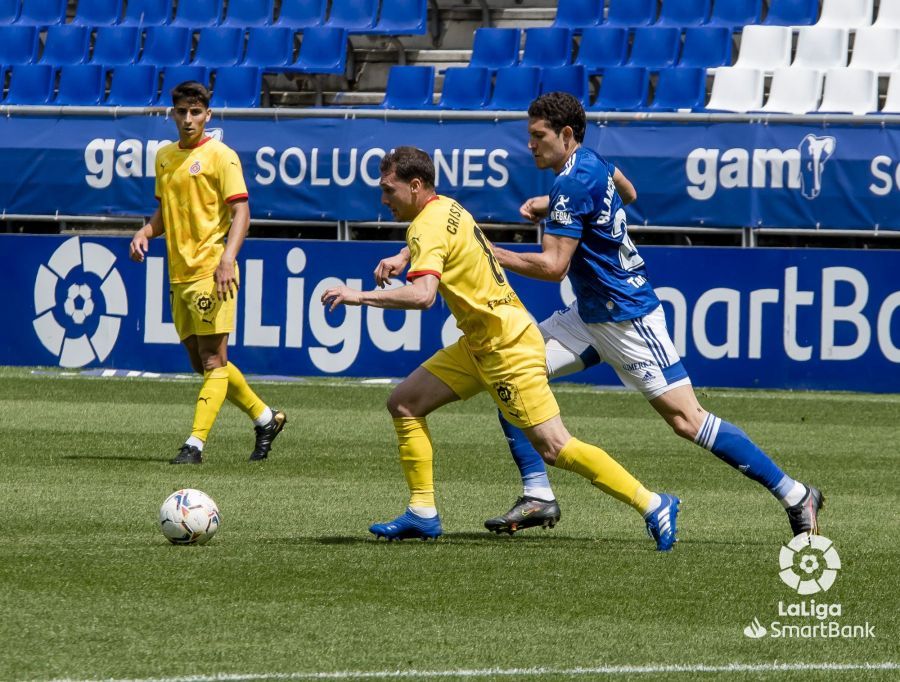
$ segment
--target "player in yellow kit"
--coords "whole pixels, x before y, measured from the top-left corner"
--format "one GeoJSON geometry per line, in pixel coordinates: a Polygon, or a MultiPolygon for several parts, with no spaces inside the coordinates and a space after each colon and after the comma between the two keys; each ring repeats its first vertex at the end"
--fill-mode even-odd
{"type": "Polygon", "coordinates": [[[321,298],[330,311],[339,305],[367,305],[384,308],[428,309],[440,291],[464,335],[454,344],[437,352],[394,390],[387,403],[399,441],[400,461],[411,495],[407,510],[393,521],[371,525],[370,531],[377,536],[393,539],[438,537],[442,531],[435,504],[432,468],[432,447],[425,417],[440,406],[487,390],[508,420],[522,429],[546,462],[580,474],[602,490],[637,509],[643,516],[659,550],[670,550],[675,540],[679,498],[650,492],[604,451],[571,436],[560,418],[558,406],[548,384],[543,338],[497,263],[489,243],[468,212],[452,199],[436,194],[434,164],[426,152],[412,147],[400,147],[385,156],[380,167],[382,199],[398,221],[411,221],[406,236],[407,247],[396,257],[381,261],[374,276],[381,287],[409,263],[408,286],[387,290],[359,291],[343,286],[329,288],[321,298]]]}
{"type": "Polygon", "coordinates": [[[249,228],[248,193],[237,154],[224,144],[205,135],[205,127],[211,116],[209,91],[200,83],[187,81],[172,89],[173,117],[178,128],[179,141],[161,148],[156,157],[156,195],[159,205],[148,223],[135,233],[130,246],[130,258],[143,263],[149,239],[165,233],[166,241],[173,322],[195,371],[203,375],[203,382],[196,405],[192,433],[171,464],[200,464],[205,443],[217,415],[226,398],[243,410],[255,423],[256,440],[250,461],[265,459],[286,421],[285,413],[270,408],[251,389],[240,370],[227,359],[227,335],[233,331],[239,278],[236,258],[249,228]]]}

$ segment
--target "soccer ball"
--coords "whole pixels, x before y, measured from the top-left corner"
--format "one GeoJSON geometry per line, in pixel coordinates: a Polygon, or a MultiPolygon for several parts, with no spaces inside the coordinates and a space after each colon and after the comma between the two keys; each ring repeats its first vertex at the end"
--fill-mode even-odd
{"type": "Polygon", "coordinates": [[[210,497],[201,491],[193,489],[181,489],[170,495],[160,507],[159,520],[162,533],[171,543],[181,545],[204,544],[210,540],[218,529],[221,518],[217,505],[210,497]]]}

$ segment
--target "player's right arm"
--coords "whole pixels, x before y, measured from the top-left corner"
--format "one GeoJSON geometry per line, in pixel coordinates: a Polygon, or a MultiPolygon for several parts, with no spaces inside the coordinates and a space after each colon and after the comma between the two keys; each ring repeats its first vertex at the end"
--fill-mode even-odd
{"type": "Polygon", "coordinates": [[[546,218],[549,212],[549,205],[550,199],[549,195],[543,195],[530,198],[523,203],[520,207],[520,215],[527,220],[531,222],[536,223],[546,218]]]}
{"type": "Polygon", "coordinates": [[[164,233],[164,228],[159,207],[158,207],[153,214],[147,223],[135,233],[129,247],[129,254],[131,259],[137,262],[143,262],[146,253],[149,247],[149,240],[164,233]]]}
{"type": "Polygon", "coordinates": [[[379,288],[383,288],[390,282],[390,278],[398,275],[405,269],[409,262],[410,258],[410,251],[408,247],[404,246],[399,253],[391,257],[383,259],[379,262],[374,271],[374,276],[376,283],[379,288]]]}

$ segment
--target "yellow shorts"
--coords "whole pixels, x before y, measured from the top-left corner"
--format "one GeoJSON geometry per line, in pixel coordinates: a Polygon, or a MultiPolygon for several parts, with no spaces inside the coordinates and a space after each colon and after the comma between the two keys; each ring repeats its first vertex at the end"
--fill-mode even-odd
{"type": "Polygon", "coordinates": [[[170,284],[170,301],[173,321],[180,340],[193,335],[229,334],[235,330],[236,297],[230,297],[223,301],[218,300],[214,278],[210,277],[192,282],[170,284]]]}
{"type": "Polygon", "coordinates": [[[464,401],[484,390],[488,391],[508,421],[520,428],[528,428],[544,422],[558,415],[560,411],[554,396],[549,388],[544,343],[538,328],[532,323],[521,336],[503,347],[485,352],[473,353],[464,335],[454,344],[437,352],[421,366],[445,383],[464,401]]]}

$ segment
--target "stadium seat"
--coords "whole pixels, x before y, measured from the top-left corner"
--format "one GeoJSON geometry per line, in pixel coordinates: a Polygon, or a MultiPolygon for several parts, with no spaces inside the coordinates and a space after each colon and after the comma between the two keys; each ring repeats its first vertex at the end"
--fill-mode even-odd
{"type": "Polygon", "coordinates": [[[711,7],[711,0],[679,0],[675,2],[663,2],[656,25],[662,27],[672,27],[681,28],[691,26],[699,26],[705,24],[709,18],[711,7]]]}
{"type": "Polygon", "coordinates": [[[871,25],[873,16],[873,0],[822,0],[821,13],[816,26],[821,27],[828,27],[854,30],[860,28],[871,25]]]}
{"type": "Polygon", "coordinates": [[[273,0],[230,0],[227,4],[227,14],[221,23],[222,27],[235,27],[242,28],[270,26],[273,21],[274,4],[273,0]]]}
{"type": "Polygon", "coordinates": [[[43,54],[38,62],[55,66],[66,64],[83,64],[87,59],[89,50],[90,30],[82,26],[66,25],[48,26],[43,54]]]}
{"type": "Polygon", "coordinates": [[[690,68],[709,68],[723,66],[730,66],[732,62],[732,34],[730,29],[723,27],[695,27],[686,29],[682,51],[678,66],[690,68]]]}
{"type": "Polygon", "coordinates": [[[586,106],[589,102],[588,75],[583,66],[577,65],[542,69],[540,94],[551,92],[565,92],[574,96],[586,106]]]}
{"type": "Polygon", "coordinates": [[[787,67],[776,70],[773,75],[767,100],[761,110],[766,113],[804,114],[816,111],[818,107],[822,92],[822,72],[817,70],[791,67],[787,67]]]}
{"type": "Polygon", "coordinates": [[[80,0],[77,5],[76,13],[71,23],[76,25],[94,27],[118,25],[122,15],[123,0],[80,0]]]}
{"type": "Polygon", "coordinates": [[[19,16],[15,22],[20,25],[48,26],[61,24],[65,22],[67,4],[66,0],[23,0],[19,16]]]}
{"type": "Polygon", "coordinates": [[[846,66],[849,42],[849,33],[847,29],[821,27],[819,25],[801,28],[798,33],[796,53],[792,65],[797,67],[810,68],[822,70],[846,66]]]}
{"type": "Polygon", "coordinates": [[[825,82],[822,100],[818,111],[824,113],[848,113],[856,115],[861,115],[877,112],[878,108],[878,75],[873,71],[839,67],[830,69],[825,73],[825,82]]]}
{"type": "Polygon", "coordinates": [[[475,31],[472,54],[469,65],[473,67],[482,67],[494,70],[514,66],[518,63],[521,34],[520,30],[516,28],[480,28],[475,31]]]}
{"type": "Polygon", "coordinates": [[[143,50],[138,63],[153,65],[159,67],[184,64],[188,63],[190,57],[191,43],[191,30],[185,27],[158,26],[147,28],[146,33],[146,38],[143,50]]]}
{"type": "Polygon", "coordinates": [[[707,25],[715,27],[724,27],[730,30],[740,30],[746,25],[759,23],[762,13],[762,0],[715,0],[710,19],[707,25]]]}
{"type": "Polygon", "coordinates": [[[327,0],[282,0],[279,16],[272,26],[290,28],[296,30],[322,26],[325,19],[326,4],[327,0]]]}
{"type": "Polygon", "coordinates": [[[668,112],[683,110],[695,110],[704,108],[706,89],[706,68],[696,68],[680,67],[660,70],[653,102],[646,108],[651,111],[668,112]]]}
{"type": "Polygon", "coordinates": [[[756,69],[733,67],[723,67],[716,71],[709,101],[706,106],[706,110],[736,112],[743,113],[760,109],[763,104],[764,78],[764,72],[756,69]]]}
{"type": "Polygon", "coordinates": [[[544,68],[564,66],[570,64],[573,50],[572,35],[570,29],[546,27],[525,29],[525,45],[521,62],[521,66],[531,66],[544,68]]]}
{"type": "Polygon", "coordinates": [[[556,15],[553,26],[578,31],[585,28],[597,26],[602,22],[603,18],[604,3],[596,0],[559,0],[556,15]]]}
{"type": "Polygon", "coordinates": [[[372,34],[399,35],[420,35],[426,33],[427,15],[427,0],[390,0],[382,3],[381,10],[378,21],[374,28],[365,32],[372,34]]]}
{"type": "Polygon", "coordinates": [[[591,108],[598,111],[635,111],[646,107],[649,91],[649,76],[646,69],[637,67],[612,67],[604,71],[597,99],[591,108]]]}
{"type": "Polygon", "coordinates": [[[98,106],[105,95],[105,72],[103,67],[93,64],[79,64],[77,65],[63,65],[59,70],[59,87],[54,103],[60,105],[85,106],[98,106]]]}
{"type": "Polygon", "coordinates": [[[634,38],[630,57],[626,65],[647,68],[653,70],[670,67],[675,65],[681,45],[681,30],[673,27],[657,27],[639,27],[634,30],[634,38]]]}
{"type": "Polygon", "coordinates": [[[292,29],[280,27],[253,27],[248,30],[248,38],[245,57],[242,65],[258,67],[264,71],[281,70],[291,64],[293,60],[294,42],[294,33],[292,29]]]}
{"type": "Polygon", "coordinates": [[[849,66],[853,68],[869,69],[884,74],[900,69],[900,33],[897,29],[877,27],[873,26],[860,29],[856,32],[854,47],[849,66]]]}
{"type": "Polygon", "coordinates": [[[484,108],[490,98],[491,78],[491,70],[480,67],[450,67],[445,70],[443,85],[439,105],[441,109],[462,110],[478,110],[484,108]]]}
{"type": "Polygon", "coordinates": [[[815,24],[819,15],[819,0],[770,0],[766,16],[762,23],[763,25],[782,26],[803,26],[815,24]]]}
{"type": "Polygon", "coordinates": [[[201,29],[194,58],[191,65],[217,68],[237,65],[243,57],[244,43],[244,29],[232,27],[212,27],[201,29]]]}
{"type": "Polygon", "coordinates": [[[321,73],[344,74],[346,68],[347,50],[347,30],[329,27],[313,27],[304,30],[297,60],[291,65],[289,70],[305,73],[321,73]]]}
{"type": "Polygon", "coordinates": [[[38,32],[34,26],[0,26],[0,65],[31,64],[37,60],[38,44],[38,32]]]}
{"type": "Polygon", "coordinates": [[[392,109],[405,109],[409,110],[433,108],[434,76],[434,68],[430,66],[393,66],[390,70],[388,77],[383,106],[392,109]]]}
{"type": "Polygon", "coordinates": [[[47,105],[53,96],[53,78],[54,72],[53,67],[46,65],[14,65],[10,68],[9,89],[3,105],[47,105]]]}
{"type": "Polygon", "coordinates": [[[212,96],[210,103],[210,108],[251,108],[259,106],[262,81],[260,71],[254,67],[233,67],[220,69],[216,72],[212,96]]]}
{"type": "Polygon", "coordinates": [[[777,26],[746,26],[742,34],[740,51],[734,66],[743,69],[758,69],[769,71],[788,66],[791,60],[792,32],[789,27],[777,26]]]}
{"type": "Polygon", "coordinates": [[[140,46],[141,30],[137,27],[101,27],[97,29],[91,63],[109,66],[115,66],[133,64],[137,59],[140,46]]]}
{"type": "Polygon", "coordinates": [[[171,14],[172,0],[128,0],[121,25],[146,27],[147,26],[160,26],[168,24],[171,14]]]}
{"type": "Polygon", "coordinates": [[[583,66],[591,73],[598,72],[608,67],[624,65],[626,59],[628,46],[628,30],[620,27],[599,26],[584,29],[580,43],[578,54],[574,63],[583,66]]]}
{"type": "Polygon", "coordinates": [[[378,0],[332,0],[328,19],[324,25],[328,27],[345,29],[349,32],[367,32],[374,27],[378,11],[378,0]]]}
{"type": "Polygon", "coordinates": [[[20,9],[20,5],[19,0],[0,0],[0,27],[6,26],[15,22],[18,17],[20,9]]]}
{"type": "Polygon", "coordinates": [[[606,25],[630,28],[640,26],[647,26],[653,23],[656,17],[657,0],[610,0],[607,12],[606,25]]]}
{"type": "Polygon", "coordinates": [[[487,108],[493,110],[527,110],[530,104],[539,94],[541,70],[535,67],[518,67],[514,66],[497,69],[492,98],[487,108]]]}
{"type": "Polygon", "coordinates": [[[896,28],[900,29],[900,0],[880,0],[878,14],[873,26],[884,28],[896,28]]]}
{"type": "Polygon", "coordinates": [[[182,1],[176,4],[176,13],[170,25],[193,28],[199,28],[216,26],[221,22],[223,4],[222,0],[190,0],[186,2],[182,1]]]}
{"type": "Polygon", "coordinates": [[[158,75],[156,66],[147,64],[119,66],[113,69],[110,91],[104,104],[111,106],[131,106],[138,107],[155,105],[157,98],[158,75]]]}
{"type": "Polygon", "coordinates": [[[900,72],[895,71],[891,75],[888,83],[885,101],[880,113],[889,114],[900,114],[900,72]]]}
{"type": "Polygon", "coordinates": [[[209,87],[209,69],[203,66],[185,65],[187,66],[169,66],[164,69],[162,79],[162,88],[157,104],[168,106],[171,102],[171,98],[170,94],[173,88],[182,83],[188,81],[195,81],[209,87]]]}

